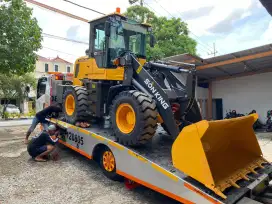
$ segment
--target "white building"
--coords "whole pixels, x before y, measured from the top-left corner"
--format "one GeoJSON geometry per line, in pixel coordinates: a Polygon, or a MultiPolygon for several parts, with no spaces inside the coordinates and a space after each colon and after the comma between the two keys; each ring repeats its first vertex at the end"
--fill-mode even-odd
{"type": "Polygon", "coordinates": [[[73,64],[63,59],[58,56],[55,58],[51,58],[53,59],[43,57],[38,55],[38,59],[36,62],[35,77],[38,78],[45,74],[46,74],[49,72],[62,72],[73,73],[73,64]]]}
{"type": "MultiPolygon", "coordinates": [[[[37,79],[51,72],[73,73],[73,64],[63,59],[58,56],[55,58],[48,58],[38,55],[38,60],[36,61],[36,65],[34,73],[35,78],[37,79]]],[[[28,101],[25,101],[19,105],[23,113],[28,113],[35,105],[33,102],[36,96],[36,92],[32,89],[30,93],[29,92],[29,97],[30,97],[28,101]]]]}

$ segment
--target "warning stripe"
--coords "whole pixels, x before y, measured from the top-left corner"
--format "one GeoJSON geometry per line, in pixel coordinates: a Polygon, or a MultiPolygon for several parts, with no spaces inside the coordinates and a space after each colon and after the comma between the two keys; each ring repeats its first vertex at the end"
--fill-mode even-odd
{"type": "Polygon", "coordinates": [[[59,143],[60,143],[66,146],[71,149],[72,149],[77,152],[86,157],[90,159],[92,159],[92,156],[85,152],[67,143],[62,140],[59,139],[59,143]]]}
{"type": "Polygon", "coordinates": [[[158,165],[154,163],[152,163],[151,166],[156,170],[160,172],[173,180],[177,182],[179,179],[178,177],[172,174],[158,165]]]}
{"type": "Polygon", "coordinates": [[[141,156],[130,150],[128,150],[128,153],[132,156],[138,159],[143,162],[147,162],[148,160],[141,156]]]}
{"type": "Polygon", "coordinates": [[[141,180],[126,173],[119,170],[116,170],[116,173],[120,175],[125,177],[126,178],[136,182],[151,189],[167,196],[182,203],[187,204],[194,204],[194,203],[188,200],[178,196],[165,190],[151,184],[141,180]]]}
{"type": "Polygon", "coordinates": [[[115,147],[120,150],[124,150],[125,148],[125,147],[119,144],[112,141],[109,141],[109,145],[113,146],[114,147],[115,147]]]}

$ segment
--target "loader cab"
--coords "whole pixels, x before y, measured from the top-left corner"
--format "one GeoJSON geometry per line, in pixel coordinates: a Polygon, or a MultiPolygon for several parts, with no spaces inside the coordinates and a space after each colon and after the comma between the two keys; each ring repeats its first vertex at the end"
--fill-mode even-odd
{"type": "MultiPolygon", "coordinates": [[[[114,65],[113,60],[120,56],[123,52],[129,51],[133,52],[139,59],[146,59],[146,44],[147,34],[151,34],[151,29],[150,25],[137,23],[137,22],[129,20],[124,16],[118,13],[114,13],[98,19],[89,22],[90,24],[89,56],[90,57],[95,58],[98,68],[116,68],[116,65],[114,65]]],[[[150,37],[151,41],[151,47],[154,43],[154,36],[150,37]]]]}

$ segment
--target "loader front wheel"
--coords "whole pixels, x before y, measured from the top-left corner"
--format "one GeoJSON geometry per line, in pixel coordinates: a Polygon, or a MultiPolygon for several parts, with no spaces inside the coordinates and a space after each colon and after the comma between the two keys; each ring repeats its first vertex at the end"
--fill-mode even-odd
{"type": "Polygon", "coordinates": [[[111,116],[112,127],[116,137],[117,141],[125,145],[133,145],[133,146],[146,143],[147,141],[151,140],[155,133],[157,128],[157,115],[158,115],[155,102],[145,94],[138,91],[133,90],[131,91],[125,91],[116,96],[113,101],[110,114],[111,116]]]}
{"type": "Polygon", "coordinates": [[[64,93],[63,98],[64,105],[63,106],[63,112],[65,115],[66,121],[73,124],[77,121],[86,119],[88,115],[86,112],[88,108],[88,93],[86,89],[86,88],[79,86],[69,86],[64,93]]]}

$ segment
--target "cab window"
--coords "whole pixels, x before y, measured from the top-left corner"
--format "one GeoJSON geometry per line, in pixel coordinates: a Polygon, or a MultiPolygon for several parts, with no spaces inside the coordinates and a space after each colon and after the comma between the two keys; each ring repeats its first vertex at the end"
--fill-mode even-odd
{"type": "Polygon", "coordinates": [[[105,43],[105,39],[104,23],[102,23],[94,27],[96,36],[94,46],[94,57],[96,61],[98,67],[103,68],[101,67],[106,67],[106,60],[105,43]]]}

